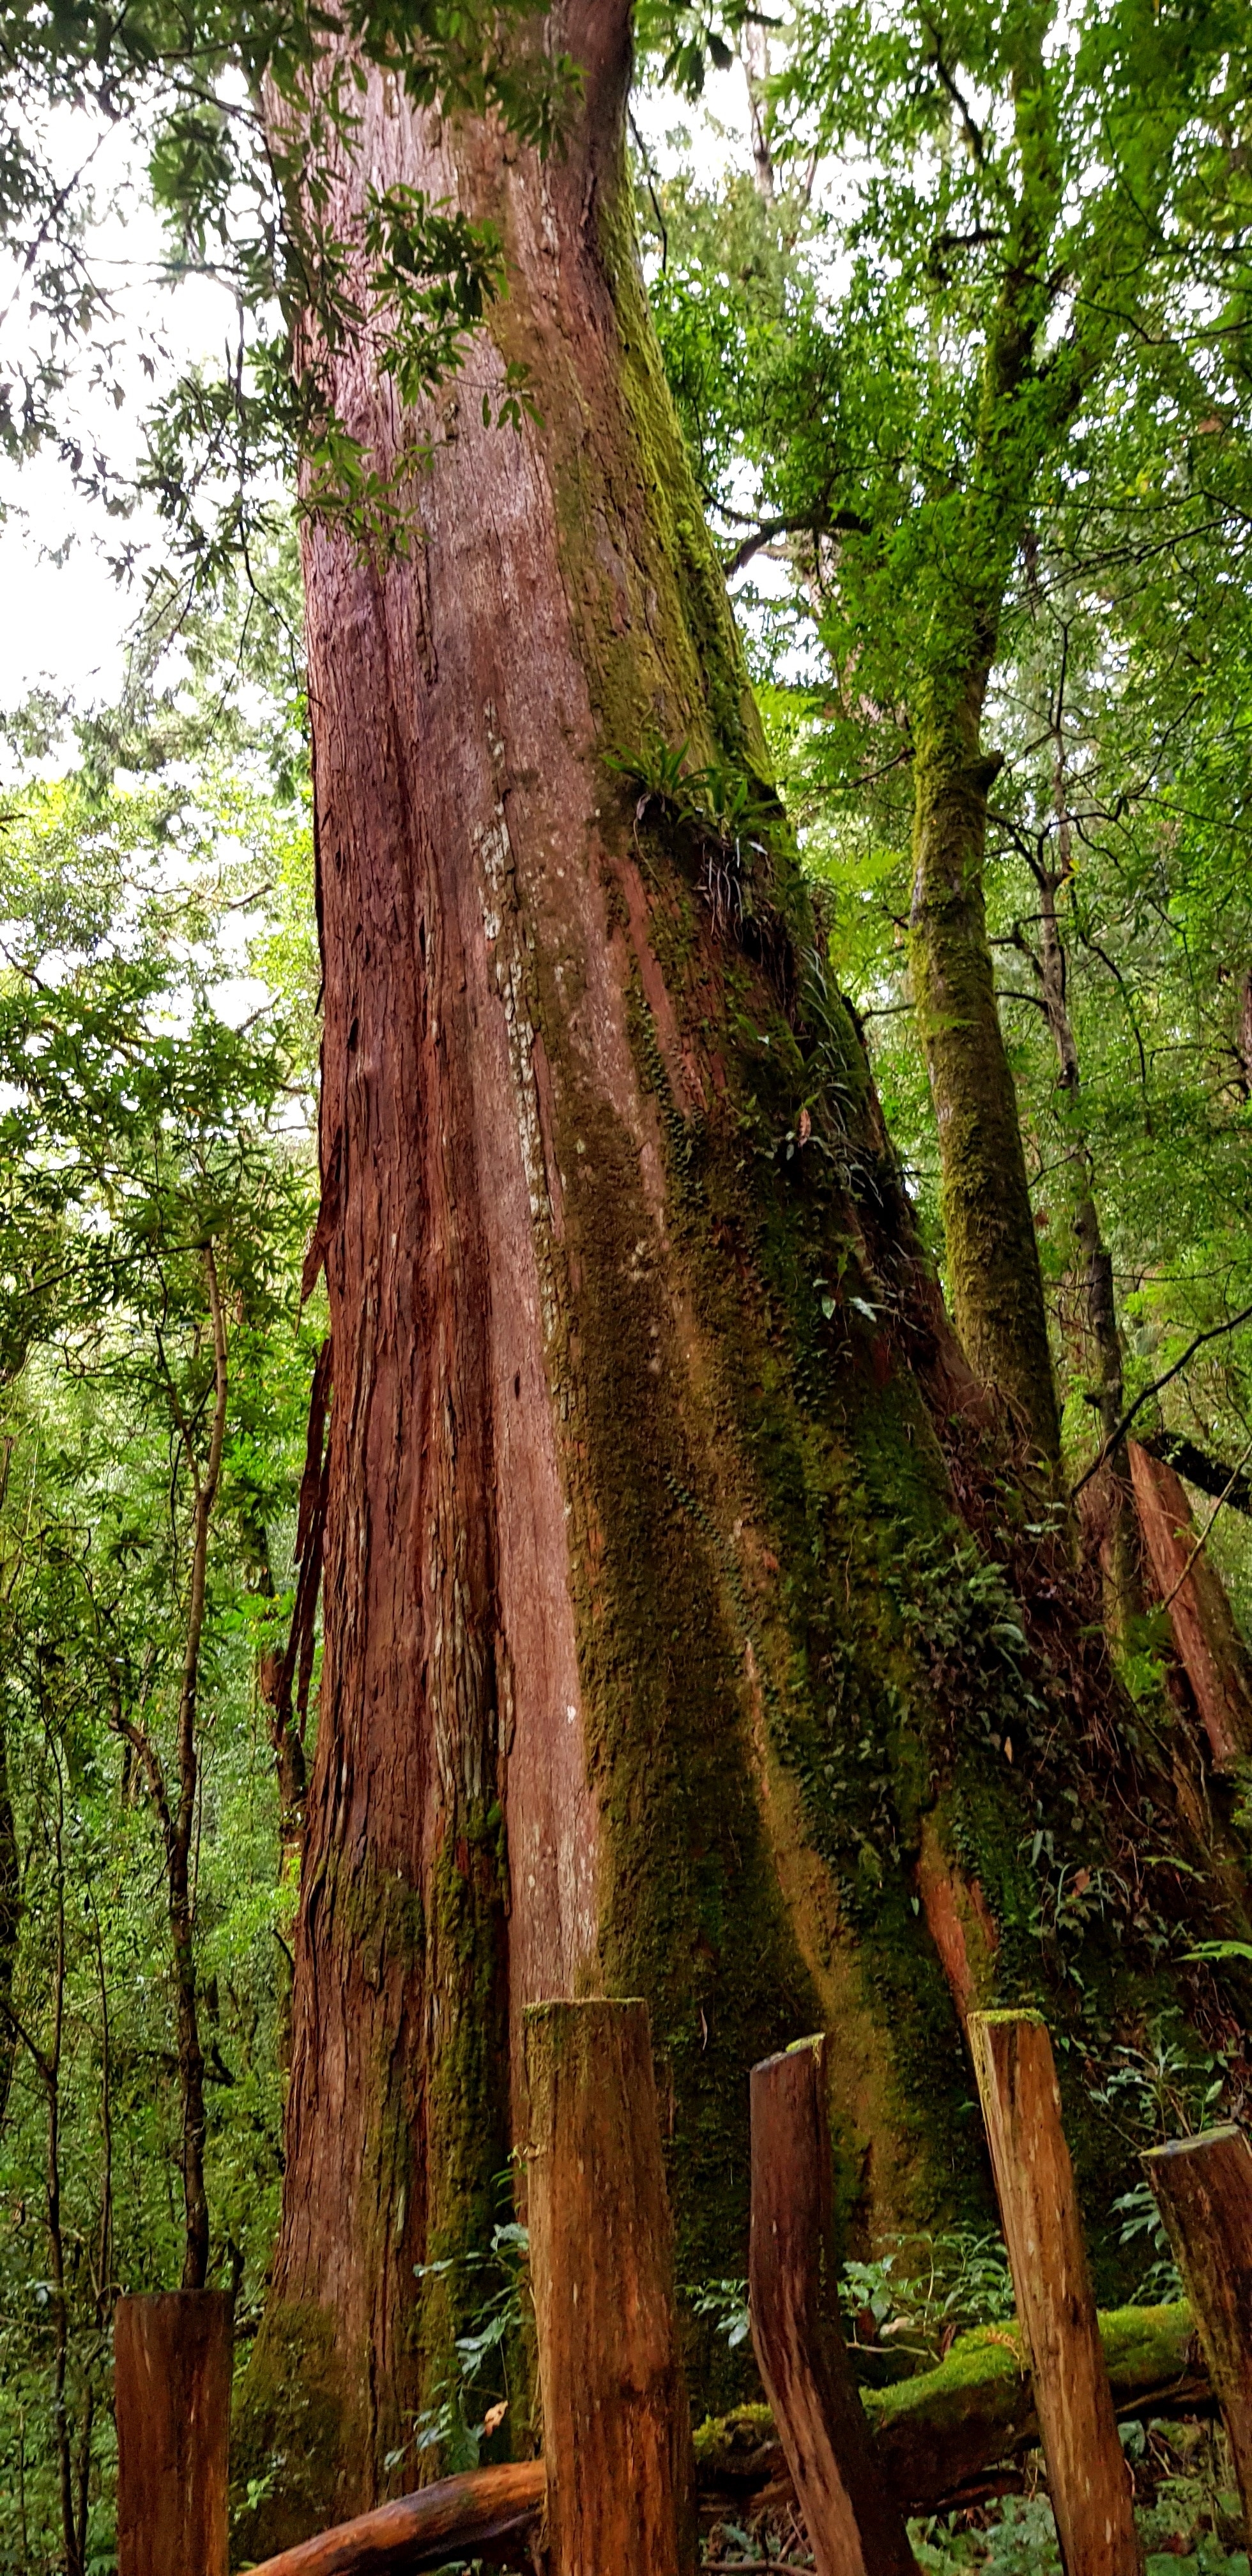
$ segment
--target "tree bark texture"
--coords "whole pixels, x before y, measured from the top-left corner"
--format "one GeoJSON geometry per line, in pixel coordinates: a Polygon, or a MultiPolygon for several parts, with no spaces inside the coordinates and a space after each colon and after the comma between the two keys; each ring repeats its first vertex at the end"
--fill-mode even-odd
{"type": "Polygon", "coordinates": [[[229,2563],[228,2474],[232,2325],[230,2294],[201,2289],[120,2299],[115,2318],[115,2379],[118,2446],[118,2576],[122,2576],[227,2576],[229,2563]]]}
{"type": "Polygon", "coordinates": [[[1134,1442],[1128,1443],[1134,1495],[1155,1597],[1167,1605],[1175,1649],[1193,1693],[1215,1771],[1230,1773],[1252,1753],[1252,1673],[1220,1576],[1206,1560],[1183,1484],[1172,1465],[1134,1442]]]}
{"type": "MultiPolygon", "coordinates": [[[[952,1994],[913,1891],[923,1812],[953,1841],[942,1800],[961,1753],[960,1690],[936,1671],[926,1624],[953,1562],[953,1503],[937,1432],[980,1402],[923,1261],[852,1019],[828,981],[819,930],[773,792],[728,604],[665,388],[638,267],[622,142],[631,32],[626,0],[566,0],[544,23],[586,72],[566,148],[546,165],[490,124],[418,114],[393,79],[368,76],[358,152],[327,218],[347,234],[367,185],[409,184],[501,229],[509,293],[418,427],[431,445],[411,554],[375,563],[319,524],[304,533],[325,1016],[321,1220],[335,1354],[324,1541],[324,1664],[296,1954],[284,2201],[271,2305],[250,2366],[236,2445],[242,2474],[282,2473],[239,2543],[259,2556],[412,2484],[414,2416],[439,2396],[475,2292],[456,2258],[488,2244],[512,2142],[523,2135],[522,2011],[551,1995],[640,1994],[650,2007],[680,2281],[720,2274],[748,2229],[748,2068],[808,2029],[839,2025],[840,2199],[872,2227],[932,2208],[962,2164],[965,2079],[952,1994]],[[745,779],[761,821],[739,836],[649,786],[656,740],[745,779]],[[542,425],[484,426],[510,363],[523,364],[542,425]]],[[[964,1867],[976,1876],[984,1822],[995,1890],[1028,1840],[1009,1765],[987,1766],[980,1737],[964,1867]]],[[[362,348],[336,359],[339,410],[386,470],[405,434],[392,389],[362,348]]]]}
{"type": "Polygon", "coordinates": [[[647,2007],[640,2001],[590,2000],[533,2005],[525,2015],[531,2267],[547,2487],[547,2530],[552,2576],[595,2576],[610,2567],[623,2576],[695,2576],[697,2541],[691,2426],[676,2316],[671,2223],[666,2194],[647,2007]]]}
{"type": "Polygon", "coordinates": [[[751,2080],[752,2200],[749,2289],[754,2349],[799,2501],[818,2576],[918,2576],[896,2495],[883,2485],[842,2334],[838,2310],[824,2034],[753,2068],[751,2080]]]}
{"type": "Polygon", "coordinates": [[[1252,2521],[1252,2149],[1243,2130],[1231,2125],[1171,2143],[1145,2154],[1143,2162],[1168,2230],[1231,2445],[1245,2521],[1252,2521]]]}
{"type": "Polygon", "coordinates": [[[1049,2035],[1038,2014],[972,2014],[969,2033],[1022,2334],[1028,2351],[1053,2507],[1067,2576],[1141,2576],[1143,2556],[1134,2521],[1132,2480],[1121,2445],[1100,2337],[1049,2035]]]}

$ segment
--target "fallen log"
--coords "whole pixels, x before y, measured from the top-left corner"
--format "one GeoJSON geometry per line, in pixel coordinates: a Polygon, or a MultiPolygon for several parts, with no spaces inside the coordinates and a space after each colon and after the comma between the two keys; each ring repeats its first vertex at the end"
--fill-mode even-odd
{"type": "Polygon", "coordinates": [[[445,2565],[451,2549],[485,2555],[502,2548],[514,2555],[538,2527],[544,2504],[545,2476],[542,2460],[485,2468],[455,2476],[371,2511],[261,2563],[252,2576],[393,2576],[445,2565]]]}
{"type": "MultiPolygon", "coordinates": [[[[1004,2462],[1038,2444],[1040,2436],[1029,2375],[1017,2327],[1008,2324],[974,2330],[958,2338],[941,2364],[883,2390],[862,2390],[875,2463],[906,2513],[932,2512],[1004,2462]]],[[[1212,2407],[1211,2391],[1185,2301],[1164,2306],[1101,2312],[1097,2322],[1119,2420],[1212,2407]]],[[[768,2408],[754,2405],[699,2425],[694,2435],[699,2489],[744,2495],[786,2476],[785,2463],[768,2408]]]]}
{"type": "MultiPolygon", "coordinates": [[[[1040,2440],[1030,2381],[1017,2328],[1007,2325],[976,2329],[958,2338],[941,2364],[884,2390],[862,2390],[874,2459],[905,2514],[930,2512],[1040,2440]]],[[[441,2565],[452,2551],[520,2557],[542,2517],[545,2483],[541,2460],[469,2472],[389,2504],[263,2562],[251,2576],[399,2576],[441,2565]]],[[[1121,2420],[1211,2408],[1211,2392],[1186,2302],[1102,2312],[1097,2319],[1116,2410],[1121,2420]]],[[[701,2424],[694,2433],[697,2479],[701,2495],[748,2495],[788,2475],[768,2407],[756,2404],[701,2424]]]]}

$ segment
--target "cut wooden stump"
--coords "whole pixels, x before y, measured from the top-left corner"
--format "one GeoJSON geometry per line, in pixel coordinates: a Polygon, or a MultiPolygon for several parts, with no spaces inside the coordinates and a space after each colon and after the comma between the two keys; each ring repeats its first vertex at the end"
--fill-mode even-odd
{"type": "Polygon", "coordinates": [[[546,2480],[542,2460],[495,2466],[455,2476],[369,2512],[263,2562],[252,2576],[395,2576],[445,2564],[451,2550],[485,2556],[509,2544],[523,2544],[540,2527],[546,2480]]]}
{"type": "Polygon", "coordinates": [[[1039,2014],[971,2013],[968,2028],[1021,2327],[1030,2363],[1051,2495],[1067,2576],[1141,2576],[1143,2557],[1134,2523],[1131,2480],[1121,2445],[1098,2328],[1049,2035],[1039,2014]]]}
{"type": "Polygon", "coordinates": [[[673,2290],[671,2228],[664,2179],[647,2007],[640,2001],[539,2003],[525,2011],[524,2048],[529,2100],[528,2217],[548,2493],[546,2522],[554,2576],[686,2576],[696,2563],[695,2487],[689,2409],[680,2363],[673,2290]]]}
{"type": "Polygon", "coordinates": [[[1242,2130],[1230,2125],[1150,2151],[1142,2158],[1169,2234],[1231,2444],[1245,2521],[1252,2532],[1252,2148],[1242,2130]]]}
{"type": "Polygon", "coordinates": [[[118,2450],[118,2576],[227,2576],[229,2541],[228,2511],[229,2423],[232,2365],[232,2307],[227,2292],[200,2290],[120,2298],[115,2315],[115,2397],[118,2450]]]}
{"type": "Polygon", "coordinates": [[[916,2565],[897,2503],[872,2460],[869,2432],[838,2322],[832,2230],[831,2154],[825,2075],[825,2039],[820,2035],[753,2068],[751,2079],[751,2176],[750,2311],[756,2356],[813,2549],[818,2576],[916,2576],[916,2565]]]}

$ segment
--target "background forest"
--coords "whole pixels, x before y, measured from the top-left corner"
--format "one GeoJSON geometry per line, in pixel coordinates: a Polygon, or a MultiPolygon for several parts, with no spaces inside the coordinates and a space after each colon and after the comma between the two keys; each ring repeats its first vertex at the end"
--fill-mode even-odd
{"type": "MultiPolygon", "coordinates": [[[[1251,136],[1231,10],[1114,12],[877,1],[786,14],[643,6],[634,170],[645,273],[681,424],[734,595],[783,795],[822,905],[832,967],[863,1025],[892,1140],[959,1323],[980,1256],[941,1180],[940,1129],[959,1114],[928,993],[914,882],[953,703],[976,697],[986,916],[1042,1271],[1069,1489],[1125,1425],[1179,1468],[1245,1634],[1252,1622],[1252,805],[1251,136]],[[1031,65],[1048,62],[1047,130],[1031,65]]],[[[118,596],[133,635],[122,703],[86,708],[41,687],[10,709],[0,845],[0,2568],[80,2576],[112,2566],[110,2335],[115,2290],[208,2279],[234,2288],[241,2348],[260,2317],[277,2222],[290,1960],[304,1786],[317,1725],[316,1575],[325,1311],[301,1281],[317,1208],[318,959],[290,463],[299,440],[243,327],[274,322],[231,232],[239,169],[224,169],[215,223],[188,237],[188,194],[220,132],[136,127],[135,160],[168,227],[168,270],[224,274],[238,303],[240,401],[202,368],[172,384],[125,474],[54,429],[53,398],[108,333],[87,281],[89,237],[54,247],[19,123],[4,163],[14,345],[1,418],[10,466],[55,436],[90,509],[156,528],[118,596]]],[[[1004,2309],[996,2253],[957,2235],[936,2256],[855,2267],[849,2296],[878,2326],[922,2316],[921,2342],[1004,2309]]],[[[1164,2023],[1104,2073],[1132,2146],[1203,2118],[1227,2072],[1164,2023]]],[[[458,2384],[416,2438],[469,2458],[511,2324],[516,2243],[502,2231],[458,2384]]],[[[1168,1725],[1169,1620],[1114,1568],[1106,1606],[1118,1663],[1146,1731],[1168,1725]]],[[[738,847],[757,827],[741,785],[660,741],[638,788],[738,847]]],[[[347,451],[325,455],[371,542],[404,543],[347,451]]],[[[453,352],[491,281],[465,270],[436,324],[453,352]]],[[[1106,1902],[1098,1871],[1052,1891],[1056,1920],[1080,1926],[1106,1902]]],[[[743,2319],[731,2279],[687,2285],[738,2347],[743,2319]]],[[[1124,2211],[1129,2265],[1161,2294],[1141,2204],[1124,2211]]],[[[1027,2516],[996,2564],[1047,2564],[1027,2516]]],[[[93,112],[78,69],[56,112],[93,112]]]]}

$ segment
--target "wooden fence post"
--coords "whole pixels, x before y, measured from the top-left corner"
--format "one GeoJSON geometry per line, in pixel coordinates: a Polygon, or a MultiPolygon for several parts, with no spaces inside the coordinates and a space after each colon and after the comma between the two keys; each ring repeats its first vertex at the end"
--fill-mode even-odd
{"type": "Polygon", "coordinates": [[[917,2576],[901,2512],[872,2458],[868,2429],[838,2320],[833,2247],[831,2155],[825,2074],[826,2039],[821,2034],[751,2070],[751,2170],[750,2313],[757,2360],[805,2520],[819,2576],[917,2576]]]}
{"type": "Polygon", "coordinates": [[[696,2563],[695,2481],[689,2410],[680,2362],[674,2305],[671,2224],[665,2188],[647,2006],[639,2000],[538,2003],[524,2013],[524,2050],[529,2099],[528,2212],[553,2576],[687,2576],[696,2563]]]}
{"type": "Polygon", "coordinates": [[[1120,2440],[1100,2339],[1049,2034],[1036,2012],[970,2013],[968,2029],[1022,2332],[1029,2360],[1053,2506],[1067,2576],[1140,2576],[1144,2559],[1134,2523],[1132,2484],[1120,2440]]]}
{"type": "Polygon", "coordinates": [[[1142,2158],[1170,2237],[1232,2448],[1245,2522],[1252,2531],[1252,2148],[1242,2130],[1232,2124],[1152,2150],[1142,2158]]]}
{"type": "Polygon", "coordinates": [[[118,2576],[228,2576],[228,2458],[232,2357],[232,2302],[227,2292],[204,2290],[120,2298],[115,2315],[115,2401],[118,2447],[118,2576]]]}

